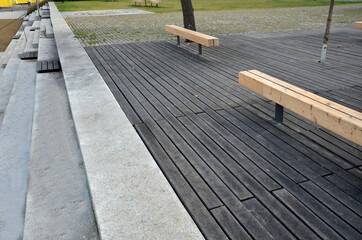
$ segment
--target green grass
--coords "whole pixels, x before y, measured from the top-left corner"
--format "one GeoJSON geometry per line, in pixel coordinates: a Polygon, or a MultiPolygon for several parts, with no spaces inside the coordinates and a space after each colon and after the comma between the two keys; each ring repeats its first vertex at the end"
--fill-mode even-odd
{"type": "MultiPolygon", "coordinates": [[[[193,4],[195,11],[203,11],[226,10],[249,9],[272,8],[300,7],[324,6],[329,5],[330,0],[193,0],[193,4]]],[[[162,2],[159,7],[143,6],[135,6],[132,2],[132,0],[114,0],[114,2],[108,0],[98,1],[65,1],[63,4],[60,0],[55,3],[60,11],[74,11],[93,10],[116,9],[123,9],[134,8],[141,9],[158,13],[174,12],[181,11],[181,7],[180,0],[161,0],[162,2]]],[[[349,4],[354,4],[350,2],[336,2],[336,5],[349,4]]],[[[362,3],[361,1],[353,3],[362,3]]]]}

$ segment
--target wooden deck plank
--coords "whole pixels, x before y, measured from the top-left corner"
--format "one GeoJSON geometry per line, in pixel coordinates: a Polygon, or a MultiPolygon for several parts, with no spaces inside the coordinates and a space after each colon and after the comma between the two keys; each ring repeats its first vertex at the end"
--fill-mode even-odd
{"type": "Polygon", "coordinates": [[[353,174],[355,176],[361,179],[362,179],[362,167],[357,168],[351,169],[348,171],[353,174]]]}
{"type": "MultiPolygon", "coordinates": [[[[211,120],[208,125],[204,120],[208,117],[207,114],[202,113],[197,116],[191,115],[187,116],[198,125],[207,135],[203,136],[203,138],[209,137],[221,148],[229,155],[241,165],[250,175],[255,177],[259,181],[269,190],[274,190],[280,187],[273,179],[265,173],[262,169],[266,170],[269,166],[272,170],[273,168],[266,161],[259,156],[254,152],[250,151],[247,145],[240,143],[237,148],[229,144],[228,140],[220,136],[219,132],[215,130],[212,125],[210,126],[210,122],[216,124],[218,123],[211,120]],[[258,162],[260,159],[261,163],[258,162]],[[266,166],[261,165],[265,164],[266,166]]],[[[183,124],[187,124],[190,121],[186,118],[180,118],[180,120],[183,124]]]]}
{"type": "Polygon", "coordinates": [[[274,192],[275,195],[294,212],[314,230],[321,238],[326,239],[339,239],[340,237],[335,231],[319,219],[317,215],[316,215],[311,211],[307,208],[291,194],[287,191],[285,189],[281,189],[274,192]]]}
{"type": "Polygon", "coordinates": [[[204,235],[208,239],[268,238],[283,239],[345,238],[354,239],[361,237],[359,226],[361,219],[362,148],[315,124],[286,110],[284,125],[276,124],[271,118],[274,114],[274,104],[250,91],[239,86],[237,82],[237,72],[244,70],[256,69],[314,93],[327,96],[344,106],[348,105],[355,110],[360,111],[362,68],[352,62],[362,58],[362,51],[358,49],[359,30],[345,28],[334,32],[329,45],[327,64],[319,64],[320,45],[318,37],[323,35],[318,31],[301,31],[255,35],[228,36],[221,38],[223,44],[217,48],[205,48],[201,57],[190,49],[198,50],[196,44],[177,47],[174,41],[165,41],[91,47],[86,49],[119,103],[135,127],[174,189],[204,235]]]}
{"type": "Polygon", "coordinates": [[[265,223],[265,225],[266,229],[270,232],[275,239],[297,239],[292,234],[292,233],[287,230],[260,202],[257,199],[253,198],[242,202],[244,206],[245,205],[248,210],[261,222],[265,223]]]}
{"type": "Polygon", "coordinates": [[[127,72],[131,75],[130,79],[134,78],[138,81],[132,81],[133,85],[139,89],[152,104],[152,105],[157,106],[158,111],[162,113],[165,108],[172,113],[176,117],[184,115],[176,106],[174,102],[168,100],[165,96],[170,95],[162,91],[162,88],[158,88],[159,86],[155,87],[150,84],[146,79],[150,79],[150,76],[146,74],[141,65],[137,65],[136,59],[133,59],[133,61],[130,61],[123,52],[119,51],[111,46],[105,46],[109,52],[113,54],[114,57],[121,63],[117,65],[122,72],[127,72]]]}
{"type": "MultiPolygon", "coordinates": [[[[216,93],[213,94],[209,87],[201,82],[198,82],[196,78],[187,71],[182,71],[176,70],[183,67],[181,66],[176,66],[170,67],[167,62],[164,62],[164,59],[154,59],[159,62],[163,66],[158,68],[167,76],[169,80],[173,80],[175,85],[175,86],[179,86],[187,91],[188,91],[187,96],[192,97],[199,101],[196,102],[201,101],[206,105],[211,107],[214,109],[220,109],[227,104],[220,100],[220,98],[215,98],[216,93]]],[[[153,59],[152,54],[146,57],[152,59],[153,59]]]]}
{"type": "MultiPolygon", "coordinates": [[[[185,156],[179,151],[177,147],[179,145],[174,145],[171,140],[172,136],[178,136],[171,132],[166,137],[165,130],[162,128],[163,124],[167,124],[166,120],[161,120],[157,123],[148,123],[148,126],[153,134],[157,136],[157,139],[170,157],[179,170],[181,171],[187,180],[203,202],[208,209],[210,209],[221,206],[222,203],[217,195],[213,191],[210,187],[202,177],[206,174],[208,170],[200,169],[204,171],[202,173],[198,173],[194,167],[187,160],[185,156]]],[[[208,176],[211,178],[213,176],[208,176]]]]}
{"type": "MultiPolygon", "coordinates": [[[[361,159],[353,155],[354,147],[350,145],[347,147],[344,146],[346,145],[335,139],[330,134],[324,131],[318,131],[317,126],[313,126],[304,119],[299,118],[296,114],[286,111],[285,112],[283,124],[288,127],[321,145],[328,149],[332,152],[320,150],[318,151],[324,155],[327,154],[327,157],[338,165],[345,169],[353,167],[355,165],[360,165],[361,159]],[[335,153],[334,157],[328,157],[331,156],[331,152],[335,153]],[[344,157],[337,157],[342,156],[344,157]]],[[[262,118],[272,120],[275,113],[275,109],[274,104],[265,103],[261,104],[254,104],[253,106],[257,115],[265,116],[262,118]]],[[[358,147],[355,143],[354,145],[358,147]]],[[[249,108],[250,110],[253,108],[249,108]]]]}
{"type": "Polygon", "coordinates": [[[86,50],[88,54],[93,61],[95,65],[105,81],[115,98],[120,105],[123,110],[126,114],[127,117],[132,124],[138,124],[142,122],[135,111],[134,110],[129,103],[124,94],[116,85],[111,78],[107,73],[107,72],[100,61],[100,57],[94,48],[86,48],[86,50]]]}
{"type": "MultiPolygon", "coordinates": [[[[274,135],[272,131],[269,131],[263,128],[263,125],[258,125],[258,120],[255,120],[254,116],[249,115],[250,118],[242,114],[246,111],[240,110],[242,109],[238,107],[239,111],[233,109],[221,110],[217,112],[226,119],[236,127],[242,131],[249,132],[249,135],[254,138],[267,149],[287,163],[292,167],[296,169],[303,174],[311,170],[316,173],[321,176],[331,173],[320,165],[315,162],[320,156],[316,156],[316,154],[308,149],[302,148],[303,152],[299,152],[295,145],[295,140],[291,139],[286,139],[282,138],[287,134],[278,135],[274,135]],[[306,167],[310,169],[310,170],[302,170],[306,167]]],[[[296,182],[300,182],[306,180],[303,178],[296,182]]],[[[260,122],[264,121],[264,119],[259,119],[260,122]]],[[[235,133],[235,130],[232,131],[235,133]]]]}
{"type": "Polygon", "coordinates": [[[164,151],[154,136],[146,125],[147,124],[138,124],[135,126],[137,131],[145,142],[148,148],[157,161],[161,169],[165,175],[186,208],[206,238],[213,239],[228,239],[215,220],[191,187],[187,182],[183,176],[183,175],[172,162],[172,161],[164,151]]]}
{"type": "Polygon", "coordinates": [[[313,183],[309,181],[308,182],[302,183],[301,186],[326,206],[330,209],[334,211],[337,215],[360,232],[362,232],[362,219],[335,199],[329,195],[322,189],[317,186],[313,183]]]}
{"type": "Polygon", "coordinates": [[[228,210],[226,207],[220,207],[215,209],[211,210],[212,213],[221,226],[228,235],[230,239],[243,239],[247,240],[248,239],[252,239],[249,234],[245,231],[245,229],[238,224],[237,221],[228,210]]]}
{"type": "Polygon", "coordinates": [[[154,120],[159,120],[164,118],[160,112],[160,109],[162,109],[162,104],[154,99],[153,95],[142,86],[139,90],[140,85],[135,83],[129,80],[134,78],[130,72],[126,69],[124,69],[120,62],[114,57],[110,51],[103,46],[97,47],[102,50],[103,56],[106,61],[112,62],[110,67],[114,73],[118,76],[122,76],[118,78],[135,96],[154,120]]]}
{"type": "MultiPolygon", "coordinates": [[[[194,167],[199,170],[200,174],[210,186],[223,202],[225,205],[229,207],[231,211],[236,217],[248,230],[250,234],[256,238],[264,237],[268,239],[269,235],[265,229],[246,209],[240,202],[238,198],[214,175],[211,170],[206,170],[208,169],[202,159],[200,159],[194,151],[182,138],[172,127],[167,121],[158,121],[158,123],[165,132],[167,132],[168,137],[174,142],[186,158],[191,162],[194,167]]],[[[180,125],[176,120],[170,122],[174,125],[180,125]]],[[[185,130],[181,133],[185,132],[185,130]]]]}
{"type": "MultiPolygon", "coordinates": [[[[225,96],[225,89],[219,87],[212,84],[205,76],[198,72],[197,67],[194,71],[190,72],[190,66],[188,63],[179,60],[175,57],[175,61],[167,61],[163,62],[162,58],[157,60],[160,61],[164,64],[163,67],[170,69],[171,73],[184,77],[183,80],[190,80],[186,82],[193,86],[197,87],[196,92],[200,92],[200,90],[204,90],[204,94],[210,98],[213,102],[218,103],[221,107],[234,106],[239,105],[234,101],[240,101],[233,96],[225,96]]],[[[143,52],[147,52],[151,55],[158,54],[159,50],[157,51],[151,51],[151,49],[147,47],[142,47],[143,52]]],[[[200,72],[203,71],[199,67],[200,72]]]]}
{"type": "MultiPolygon", "coordinates": [[[[294,233],[298,236],[303,238],[308,237],[312,237],[313,233],[305,228],[305,226],[296,219],[291,216],[288,210],[281,207],[278,202],[275,202],[274,199],[267,189],[265,189],[266,185],[264,181],[262,186],[252,178],[254,177],[258,178],[258,175],[253,174],[253,175],[241,172],[242,176],[244,179],[242,182],[247,185],[248,189],[254,193],[259,199],[263,199],[263,203],[277,216],[289,216],[289,221],[283,223],[290,227],[291,225],[299,227],[294,229],[294,233]]],[[[207,139],[212,140],[209,138],[216,139],[218,134],[208,137],[205,135],[200,135],[200,140],[206,145],[210,147],[209,151],[215,152],[220,147],[209,142],[203,142],[207,140],[207,139]]],[[[227,155],[223,155],[219,151],[218,154],[223,160],[227,159],[227,155]]],[[[201,122],[197,122],[198,126],[202,128],[205,132],[205,129],[209,129],[209,127],[203,128],[201,122]]],[[[246,162],[242,162],[242,166],[247,167],[246,162]]],[[[182,117],[180,120],[184,124],[186,123],[182,120],[186,117],[182,117]]],[[[281,221],[284,221],[286,219],[281,218],[281,221]]],[[[290,180],[288,184],[293,184],[290,180]]],[[[241,157],[236,157],[237,159],[241,157]]],[[[232,153],[229,154],[233,155],[232,153]]]]}
{"type": "MultiPolygon", "coordinates": [[[[337,199],[346,205],[346,206],[350,206],[351,211],[352,209],[357,214],[362,215],[362,213],[358,211],[358,210],[362,208],[361,204],[362,200],[362,191],[349,184],[335,174],[334,174],[324,177],[330,182],[333,184],[343,192],[346,194],[341,194],[342,196],[337,199]]],[[[336,196],[335,192],[333,190],[333,195],[336,196]]]]}
{"type": "MultiPolygon", "coordinates": [[[[234,162],[228,163],[215,155],[209,152],[205,146],[201,144],[197,138],[202,135],[202,131],[193,125],[187,128],[176,121],[171,121],[172,125],[175,129],[194,150],[189,149],[189,152],[186,151],[186,154],[193,154],[193,151],[197,152],[199,157],[194,155],[188,158],[195,158],[200,160],[207,159],[206,163],[219,177],[236,196],[239,200],[243,200],[254,197],[247,189],[244,185],[243,179],[238,180],[240,173],[238,170],[240,167],[234,162]]],[[[183,119],[183,118],[178,118],[179,121],[183,119]]]]}
{"type": "MultiPolygon", "coordinates": [[[[281,128],[284,132],[288,133],[284,136],[293,136],[300,142],[295,145],[302,143],[304,147],[308,147],[318,152],[321,156],[318,161],[318,163],[331,172],[336,174],[348,182],[356,187],[361,188],[360,182],[357,178],[350,174],[342,168],[336,162],[339,157],[331,153],[320,148],[320,145],[316,144],[309,139],[305,137],[304,138],[305,132],[302,136],[300,133],[296,133],[291,130],[287,127],[283,125],[280,125],[276,127],[281,128]]],[[[253,109],[253,107],[248,108],[257,115],[262,117],[264,113],[261,113],[260,109],[253,109]]],[[[269,126],[265,129],[272,129],[278,134],[282,135],[282,131],[275,130],[269,126]]],[[[264,119],[266,120],[269,118],[264,115],[264,119]]],[[[268,122],[264,120],[264,124],[267,124],[268,122]]],[[[348,166],[353,167],[349,163],[348,166]]],[[[286,140],[289,137],[285,137],[286,140]]],[[[344,164],[348,164],[345,161],[344,164]]],[[[268,123],[272,126],[273,124],[268,123]]],[[[342,158],[339,159],[343,160],[342,158]]]]}
{"type": "Polygon", "coordinates": [[[136,54],[137,49],[133,48],[130,49],[125,47],[121,49],[111,45],[115,52],[123,55],[127,60],[127,57],[132,57],[132,59],[137,66],[137,71],[141,71],[143,75],[145,80],[162,94],[161,98],[165,101],[167,97],[168,102],[164,104],[170,104],[174,105],[183,112],[190,111],[197,113],[203,111],[199,108],[192,102],[175,89],[171,87],[170,83],[167,82],[165,76],[162,75],[160,71],[152,65],[152,61],[149,63],[144,61],[144,57],[136,54]]]}
{"type": "MultiPolygon", "coordinates": [[[[120,78],[125,76],[121,75],[117,75],[113,70],[108,64],[104,58],[102,66],[106,69],[105,70],[109,75],[114,83],[115,83],[132,107],[135,110],[142,121],[143,122],[148,122],[153,121],[150,115],[146,110],[141,104],[139,101],[138,97],[132,93],[120,79],[120,78]]],[[[96,49],[98,53],[102,53],[102,50],[98,48],[94,48],[96,49]]],[[[100,54],[101,57],[97,59],[103,59],[104,54],[100,54]]]]}
{"type": "MultiPolygon", "coordinates": [[[[232,144],[229,148],[228,153],[231,154],[230,151],[234,147],[247,157],[256,165],[266,173],[270,176],[276,174],[277,176],[281,172],[297,183],[307,180],[302,175],[282,161],[282,159],[288,161],[289,158],[284,155],[277,157],[267,148],[260,146],[259,139],[250,137],[244,132],[237,128],[220,115],[216,113],[208,113],[208,115],[201,113],[203,114],[198,114],[202,120],[218,133],[224,137],[228,142],[232,144]]],[[[223,146],[227,149],[225,144],[221,146],[223,146]]],[[[219,142],[221,144],[224,142],[219,142]]],[[[224,140],[220,138],[222,141],[224,140]]]]}

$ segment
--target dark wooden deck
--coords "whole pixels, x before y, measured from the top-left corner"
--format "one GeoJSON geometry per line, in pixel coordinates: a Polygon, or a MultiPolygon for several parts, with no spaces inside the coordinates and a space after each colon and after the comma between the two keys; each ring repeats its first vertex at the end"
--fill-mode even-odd
{"type": "Polygon", "coordinates": [[[336,30],[332,32],[327,55],[327,64],[318,63],[320,54],[323,31],[311,31],[220,37],[220,47],[204,49],[204,56],[197,56],[197,45],[177,47],[176,41],[166,41],[90,47],[86,50],[131,122],[135,127],[160,167],[200,229],[207,239],[344,239],[362,239],[362,148],[294,114],[286,112],[283,126],[273,121],[274,104],[238,85],[238,71],[256,69],[362,112],[362,31],[350,28],[336,30]]]}

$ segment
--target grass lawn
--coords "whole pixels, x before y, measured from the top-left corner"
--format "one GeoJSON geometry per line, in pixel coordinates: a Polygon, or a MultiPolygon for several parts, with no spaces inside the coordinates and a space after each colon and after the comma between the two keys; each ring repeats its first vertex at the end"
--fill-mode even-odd
{"type": "MultiPolygon", "coordinates": [[[[193,0],[193,4],[195,11],[231,10],[246,9],[274,8],[295,7],[301,7],[324,6],[329,5],[330,1],[328,0],[193,0]]],[[[75,11],[92,10],[115,9],[119,9],[136,8],[159,13],[174,12],[181,11],[181,7],[180,0],[161,0],[162,2],[160,6],[156,8],[155,6],[135,6],[132,2],[132,0],[105,0],[101,1],[65,1],[63,4],[60,0],[55,3],[60,11],[75,11]]],[[[336,2],[336,5],[351,4],[351,2],[336,2]]],[[[355,3],[362,3],[362,1],[358,2],[352,2],[355,3]]]]}

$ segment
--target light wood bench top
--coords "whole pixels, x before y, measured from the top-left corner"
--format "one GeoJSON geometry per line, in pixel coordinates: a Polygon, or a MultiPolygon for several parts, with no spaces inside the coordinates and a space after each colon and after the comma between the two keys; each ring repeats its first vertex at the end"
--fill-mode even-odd
{"type": "Polygon", "coordinates": [[[239,73],[239,83],[244,86],[257,93],[294,112],[350,140],[362,146],[362,113],[356,111],[314,94],[275,78],[255,70],[245,71],[239,73]]]}
{"type": "Polygon", "coordinates": [[[133,3],[137,3],[141,4],[144,3],[144,0],[132,0],[133,3]]]}
{"type": "Polygon", "coordinates": [[[174,34],[183,38],[188,39],[194,42],[198,43],[207,47],[212,47],[219,46],[219,39],[215,37],[200,33],[192,30],[186,29],[185,28],[173,25],[166,25],[165,27],[165,31],[174,34]]]}
{"type": "Polygon", "coordinates": [[[362,29],[362,21],[358,21],[354,23],[354,28],[362,29]]]}

